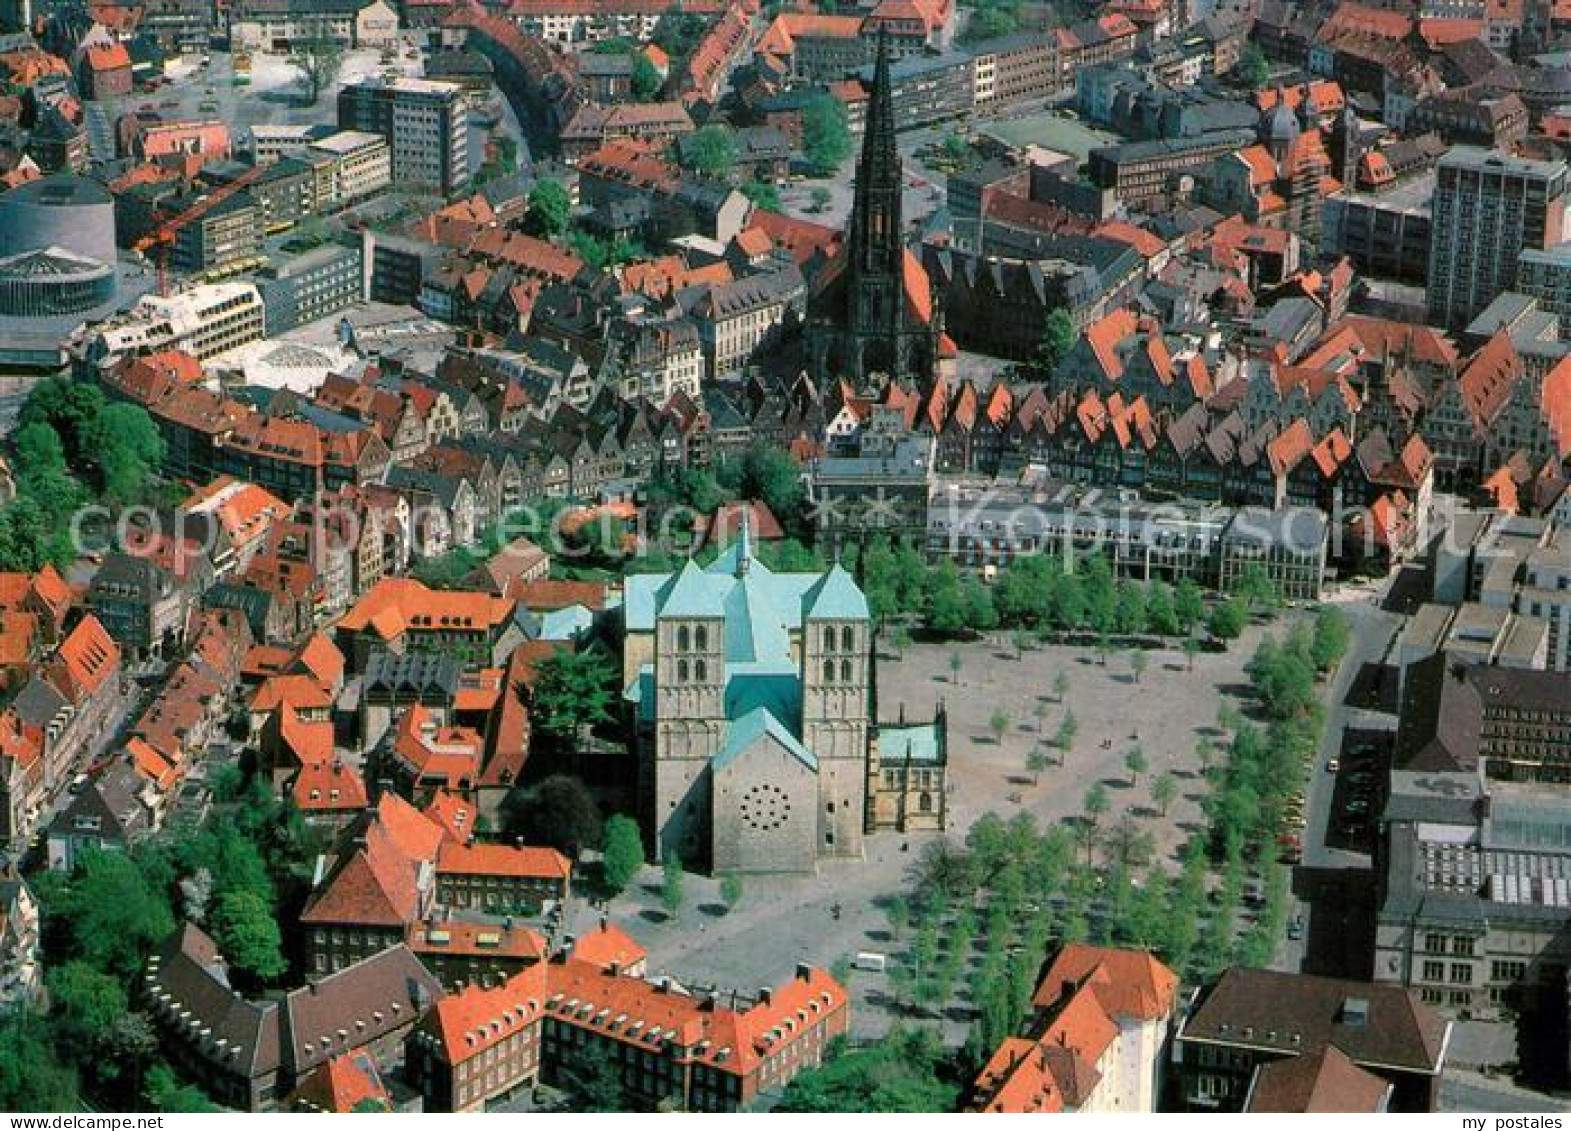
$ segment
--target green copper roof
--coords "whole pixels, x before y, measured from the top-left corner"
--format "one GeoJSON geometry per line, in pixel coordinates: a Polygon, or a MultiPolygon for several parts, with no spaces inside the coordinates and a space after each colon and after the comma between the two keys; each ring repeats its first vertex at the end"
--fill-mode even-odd
{"type": "Polygon", "coordinates": [[[804,596],[802,619],[869,619],[869,612],[865,597],[849,573],[837,561],[804,596]]]}
{"type": "Polygon", "coordinates": [[[878,746],[880,762],[892,765],[908,761],[912,763],[935,765],[941,762],[937,723],[913,726],[880,727],[878,731],[878,746]]]}
{"type": "Polygon", "coordinates": [[[790,658],[789,629],[774,601],[767,578],[747,573],[734,583],[724,602],[726,657],[728,663],[750,663],[790,658]]]}
{"type": "Polygon", "coordinates": [[[716,770],[752,750],[763,737],[771,737],[792,755],[810,769],[817,770],[817,759],[767,708],[760,707],[733,722],[728,729],[726,744],[713,760],[712,765],[716,770]]]}
{"type": "Polygon", "coordinates": [[[690,558],[665,589],[659,600],[659,614],[667,617],[719,616],[723,613],[721,603],[726,587],[717,586],[713,577],[704,573],[690,558]]]}

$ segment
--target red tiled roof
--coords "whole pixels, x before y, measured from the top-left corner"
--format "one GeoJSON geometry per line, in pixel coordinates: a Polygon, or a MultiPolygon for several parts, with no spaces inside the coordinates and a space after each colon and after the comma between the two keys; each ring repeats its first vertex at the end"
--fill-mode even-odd
{"type": "Polygon", "coordinates": [[[79,706],[119,672],[121,651],[95,616],[87,614],[60,644],[50,665],[50,672],[59,691],[74,704],[79,706]]]}
{"type": "Polygon", "coordinates": [[[580,936],[575,942],[572,953],[574,959],[608,971],[613,968],[624,971],[629,970],[645,960],[647,956],[647,950],[623,930],[608,920],[603,920],[599,927],[580,936]]]}
{"type": "Polygon", "coordinates": [[[343,812],[363,810],[368,802],[367,790],[361,775],[338,759],[328,759],[307,764],[302,767],[290,788],[291,796],[296,809],[304,813],[319,812],[343,812]]]}
{"type": "Polygon", "coordinates": [[[457,875],[485,875],[515,878],[534,878],[565,881],[571,877],[571,861],[552,848],[493,844],[459,844],[449,840],[441,843],[436,860],[436,872],[457,875]]]}

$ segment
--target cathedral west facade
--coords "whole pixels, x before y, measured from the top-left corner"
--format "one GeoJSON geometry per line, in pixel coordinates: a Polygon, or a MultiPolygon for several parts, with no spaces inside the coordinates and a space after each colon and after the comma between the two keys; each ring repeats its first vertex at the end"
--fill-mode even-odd
{"type": "Polygon", "coordinates": [[[674,852],[690,867],[721,873],[809,872],[825,857],[860,857],[868,809],[869,750],[872,721],[872,628],[866,599],[850,575],[837,565],[822,573],[774,573],[755,558],[746,534],[706,569],[689,560],[679,572],[626,579],[624,676],[636,723],[643,822],[661,859],[674,852]]]}

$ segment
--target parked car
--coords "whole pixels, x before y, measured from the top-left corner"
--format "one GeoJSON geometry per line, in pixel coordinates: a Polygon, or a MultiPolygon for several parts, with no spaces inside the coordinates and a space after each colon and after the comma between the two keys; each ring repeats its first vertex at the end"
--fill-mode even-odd
{"type": "Polygon", "coordinates": [[[1303,937],[1305,925],[1303,916],[1300,914],[1294,916],[1288,925],[1287,932],[1287,937],[1291,940],[1297,941],[1303,937]]]}

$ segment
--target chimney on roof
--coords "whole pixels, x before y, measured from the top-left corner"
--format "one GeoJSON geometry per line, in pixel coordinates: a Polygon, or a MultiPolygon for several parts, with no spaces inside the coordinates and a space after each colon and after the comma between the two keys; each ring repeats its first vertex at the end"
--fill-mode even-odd
{"type": "Polygon", "coordinates": [[[1340,1009],[1339,1022],[1349,1028],[1363,1029],[1367,1026],[1369,1009],[1369,1001],[1364,998],[1349,997],[1344,1000],[1340,1009]]]}

